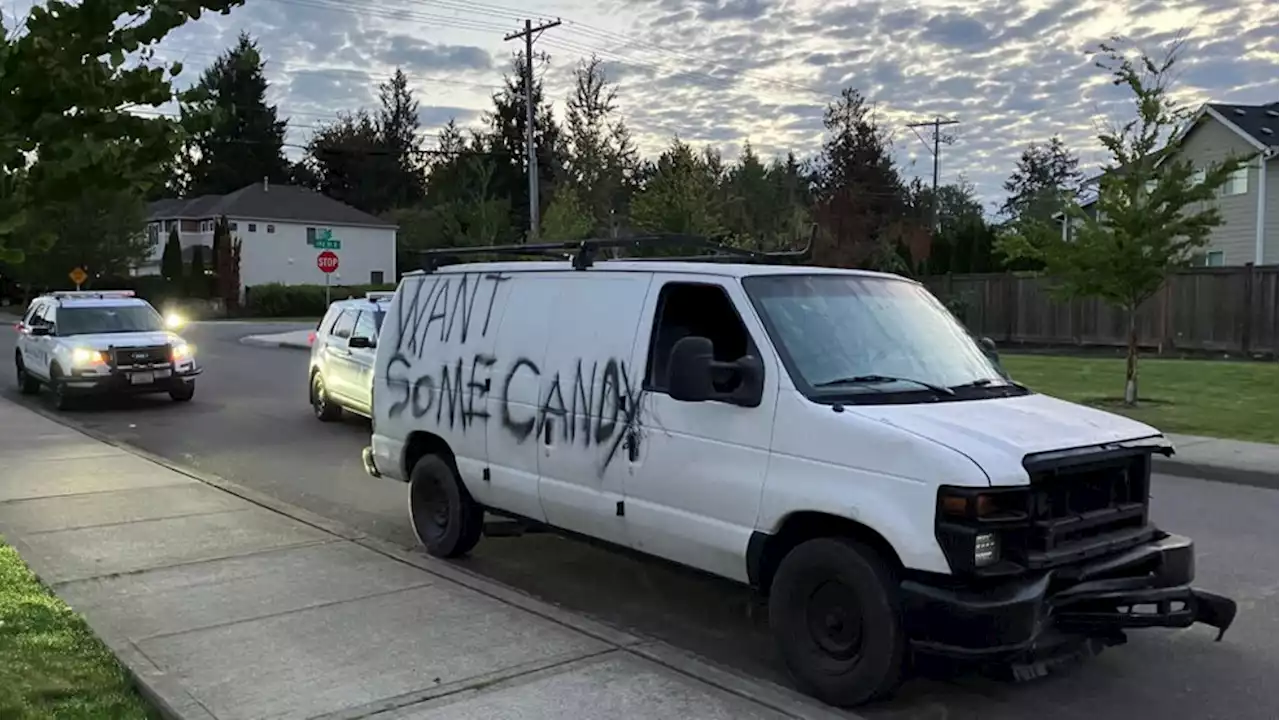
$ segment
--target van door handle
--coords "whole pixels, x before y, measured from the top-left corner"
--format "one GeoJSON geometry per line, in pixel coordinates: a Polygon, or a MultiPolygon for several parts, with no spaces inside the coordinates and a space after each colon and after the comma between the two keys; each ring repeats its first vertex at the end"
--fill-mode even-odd
{"type": "Polygon", "coordinates": [[[633,463],[638,461],[639,457],[639,440],[638,433],[634,430],[627,430],[626,445],[629,461],[633,463]]]}

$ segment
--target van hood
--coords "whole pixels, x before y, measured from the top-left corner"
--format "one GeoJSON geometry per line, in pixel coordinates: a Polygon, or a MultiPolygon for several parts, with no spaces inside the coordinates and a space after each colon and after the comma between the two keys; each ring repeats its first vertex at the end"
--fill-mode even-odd
{"type": "Polygon", "coordinates": [[[154,332],[86,334],[70,336],[63,338],[68,345],[94,350],[106,351],[111,347],[122,348],[145,347],[152,347],[170,344],[180,344],[184,342],[178,335],[165,331],[154,332]]]}
{"type": "Polygon", "coordinates": [[[968,456],[985,471],[993,485],[1026,485],[1030,480],[1022,465],[1023,458],[1029,454],[1146,438],[1162,435],[1154,428],[1122,416],[1039,394],[1016,397],[903,405],[877,405],[847,406],[847,410],[942,444],[968,456]]]}

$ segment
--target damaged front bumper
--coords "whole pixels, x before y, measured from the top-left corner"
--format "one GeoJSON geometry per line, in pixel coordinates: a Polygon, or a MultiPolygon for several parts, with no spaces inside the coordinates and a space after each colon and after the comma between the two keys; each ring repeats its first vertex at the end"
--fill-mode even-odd
{"type": "Polygon", "coordinates": [[[1189,538],[1163,534],[1156,539],[1089,562],[1003,579],[983,580],[981,585],[954,585],[955,578],[911,579],[901,583],[904,613],[912,646],[918,650],[949,657],[994,659],[1035,650],[1043,644],[1063,635],[1121,641],[1125,629],[1157,627],[1183,628],[1199,622],[1219,629],[1219,640],[1236,617],[1236,602],[1190,586],[1194,576],[1194,546],[1189,538]]]}

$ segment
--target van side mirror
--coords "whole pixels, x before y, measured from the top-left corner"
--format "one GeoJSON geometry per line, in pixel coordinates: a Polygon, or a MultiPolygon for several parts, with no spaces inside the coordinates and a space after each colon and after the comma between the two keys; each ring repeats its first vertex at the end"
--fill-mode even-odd
{"type": "Polygon", "coordinates": [[[376,345],[373,339],[362,336],[351,336],[348,342],[349,348],[362,349],[372,348],[376,345]]]}
{"type": "Polygon", "coordinates": [[[999,355],[997,347],[994,341],[989,337],[985,336],[980,339],[980,344],[984,352],[990,357],[998,360],[999,355]]]}
{"type": "Polygon", "coordinates": [[[732,362],[721,362],[714,360],[713,345],[709,338],[698,336],[688,336],[676,342],[671,351],[668,365],[667,384],[668,392],[673,399],[685,402],[719,401],[746,407],[757,407],[761,402],[763,394],[763,365],[757,357],[747,356],[732,362]],[[723,392],[717,389],[714,380],[717,372],[737,380],[732,391],[723,392]]]}

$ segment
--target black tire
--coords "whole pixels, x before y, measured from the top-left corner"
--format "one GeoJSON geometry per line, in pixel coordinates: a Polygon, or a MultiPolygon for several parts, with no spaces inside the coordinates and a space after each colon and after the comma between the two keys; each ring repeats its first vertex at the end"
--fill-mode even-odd
{"type": "Polygon", "coordinates": [[[847,538],[821,538],[802,543],[785,556],[770,588],[769,609],[770,626],[786,667],[801,691],[837,707],[851,707],[888,696],[901,681],[907,654],[895,577],[884,560],[872,548],[847,538]]]}
{"type": "Polygon", "coordinates": [[[54,407],[60,411],[70,410],[74,406],[73,398],[68,394],[63,374],[58,365],[53,365],[50,371],[50,379],[49,386],[54,407]]]}
{"type": "Polygon", "coordinates": [[[484,511],[468,494],[452,464],[437,455],[426,455],[416,463],[409,477],[408,500],[411,523],[415,534],[430,555],[443,558],[454,558],[470,553],[482,536],[484,511]]]}
{"type": "Polygon", "coordinates": [[[39,380],[31,375],[26,371],[20,356],[17,356],[15,360],[16,368],[16,378],[20,393],[24,395],[33,395],[38,393],[40,388],[40,384],[39,380]]]}
{"type": "Polygon", "coordinates": [[[320,421],[327,422],[339,419],[342,414],[342,409],[330,399],[321,373],[317,372],[312,375],[310,398],[314,414],[320,421]]]}
{"type": "Polygon", "coordinates": [[[195,392],[195,381],[189,382],[185,382],[173,390],[170,390],[169,395],[174,402],[189,402],[193,399],[195,392]]]}

